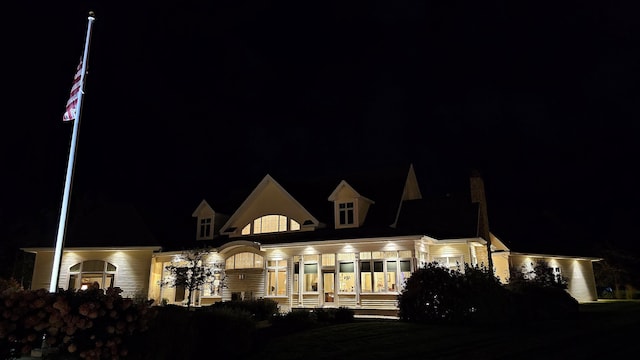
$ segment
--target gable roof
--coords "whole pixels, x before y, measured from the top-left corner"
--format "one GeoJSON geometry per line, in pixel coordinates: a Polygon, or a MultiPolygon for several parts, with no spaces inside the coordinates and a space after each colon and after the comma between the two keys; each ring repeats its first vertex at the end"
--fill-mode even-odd
{"type": "MultiPolygon", "coordinates": [[[[238,223],[242,216],[256,206],[264,195],[266,190],[270,187],[275,188],[276,194],[281,200],[287,203],[285,206],[295,205],[297,211],[300,211],[305,214],[303,222],[310,221],[315,226],[320,225],[320,222],[310,213],[276,181],[268,173],[222,227],[220,230],[221,234],[232,232],[239,226],[244,226],[247,222],[238,223]]],[[[260,215],[265,215],[273,213],[283,213],[280,205],[273,204],[272,206],[277,206],[278,208],[271,212],[264,213],[260,213],[260,215]]]]}
{"type": "Polygon", "coordinates": [[[361,195],[352,187],[344,180],[343,179],[329,196],[328,199],[330,201],[335,201],[339,193],[343,188],[347,188],[352,191],[354,192],[356,197],[365,199],[366,200],[371,203],[375,203],[375,202],[361,195]]]}
{"type": "Polygon", "coordinates": [[[196,217],[199,215],[203,208],[213,209],[211,207],[207,202],[207,201],[203,199],[201,202],[192,213],[192,217],[196,217]]]}

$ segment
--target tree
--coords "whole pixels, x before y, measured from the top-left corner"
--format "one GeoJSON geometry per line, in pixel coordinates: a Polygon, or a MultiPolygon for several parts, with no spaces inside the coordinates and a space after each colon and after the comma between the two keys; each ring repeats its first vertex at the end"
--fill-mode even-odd
{"type": "Polygon", "coordinates": [[[627,290],[640,286],[640,284],[637,280],[640,266],[640,259],[635,255],[633,251],[628,251],[625,249],[615,249],[609,246],[601,250],[603,260],[594,263],[594,273],[598,287],[603,288],[613,288],[612,294],[615,298],[634,297],[629,291],[622,291],[623,287],[627,290]]]}
{"type": "Polygon", "coordinates": [[[160,286],[179,287],[183,287],[187,292],[187,308],[191,308],[192,294],[195,290],[201,290],[205,284],[213,284],[216,279],[214,275],[221,273],[221,266],[211,263],[207,263],[207,258],[210,253],[209,249],[205,248],[185,251],[168,265],[164,268],[171,274],[166,279],[160,282],[160,286]]]}
{"type": "Polygon", "coordinates": [[[555,274],[552,267],[543,259],[537,259],[535,263],[531,263],[531,271],[524,264],[520,270],[515,269],[511,269],[509,284],[514,287],[521,283],[531,284],[543,287],[551,287],[563,289],[568,289],[568,279],[559,274],[555,274]]]}

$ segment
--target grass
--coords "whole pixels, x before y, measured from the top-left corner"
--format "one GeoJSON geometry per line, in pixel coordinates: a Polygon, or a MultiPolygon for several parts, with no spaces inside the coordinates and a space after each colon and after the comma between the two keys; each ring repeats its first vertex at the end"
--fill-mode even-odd
{"type": "Polygon", "coordinates": [[[271,338],[255,353],[246,359],[312,360],[317,359],[433,359],[581,359],[604,358],[614,356],[629,357],[628,353],[635,348],[640,321],[640,301],[599,301],[594,303],[581,304],[579,317],[571,320],[522,323],[512,323],[502,326],[442,326],[413,324],[390,320],[359,320],[353,323],[318,328],[283,337],[271,338]]]}
{"type": "Polygon", "coordinates": [[[196,329],[185,327],[186,323],[174,325],[161,331],[151,331],[151,341],[147,343],[144,355],[132,354],[131,359],[205,359],[223,357],[251,360],[277,359],[284,360],[348,359],[353,360],[418,359],[591,359],[618,356],[626,359],[636,346],[638,330],[640,326],[640,301],[602,300],[597,302],[580,304],[580,314],[575,319],[518,323],[512,322],[497,326],[453,326],[412,324],[396,320],[372,319],[358,319],[351,323],[318,327],[287,334],[282,334],[269,327],[255,329],[252,339],[234,339],[230,330],[205,322],[196,329]],[[240,340],[242,344],[232,353],[220,354],[216,346],[224,335],[223,343],[231,343],[240,340]]]}

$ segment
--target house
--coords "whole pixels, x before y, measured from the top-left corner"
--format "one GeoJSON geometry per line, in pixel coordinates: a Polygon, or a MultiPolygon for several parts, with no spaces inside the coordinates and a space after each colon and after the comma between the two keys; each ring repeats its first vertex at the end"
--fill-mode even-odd
{"type": "MultiPolygon", "coordinates": [[[[161,247],[138,244],[134,246],[73,247],[64,249],[59,285],[63,288],[77,288],[96,280],[104,286],[119,286],[127,293],[144,292],[157,302],[185,303],[185,289],[159,286],[169,275],[165,267],[178,260],[185,249],[205,248],[210,251],[205,263],[224,270],[202,289],[192,294],[194,305],[205,305],[235,299],[269,298],[277,302],[282,312],[300,308],[331,307],[349,307],[360,313],[383,313],[397,310],[396,301],[405,280],[419,267],[431,261],[452,269],[461,269],[463,264],[490,266],[502,282],[508,282],[510,269],[525,269],[537,260],[544,260],[560,275],[568,279],[570,294],[580,301],[598,300],[592,263],[599,258],[514,252],[489,230],[487,205],[483,180],[477,173],[471,175],[463,194],[446,193],[442,195],[421,186],[414,165],[409,165],[397,171],[387,171],[377,174],[358,174],[338,179],[315,178],[310,181],[287,180],[283,182],[268,174],[229,212],[216,208],[214,199],[203,199],[191,214],[195,221],[192,239],[161,247]]],[[[53,248],[24,248],[37,255],[33,280],[34,287],[48,287],[53,248]]]]}

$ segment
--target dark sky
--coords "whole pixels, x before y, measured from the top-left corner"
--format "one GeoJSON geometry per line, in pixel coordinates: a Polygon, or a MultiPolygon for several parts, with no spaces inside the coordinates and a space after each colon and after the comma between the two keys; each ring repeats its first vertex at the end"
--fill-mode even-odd
{"type": "Polygon", "coordinates": [[[89,9],[96,13],[72,194],[77,198],[97,193],[143,204],[169,225],[173,216],[188,216],[210,189],[242,184],[247,194],[263,176],[275,170],[312,175],[412,161],[427,165],[444,176],[468,176],[468,169],[479,169],[486,182],[492,230],[513,244],[540,240],[575,242],[579,249],[607,240],[636,247],[639,199],[637,170],[639,125],[640,37],[637,6],[630,1],[341,1],[72,1],[12,1],[4,4],[4,89],[3,126],[0,135],[3,182],[0,212],[6,235],[15,224],[38,220],[41,213],[59,211],[72,125],[61,121],[76,65],[83,49],[89,9]]]}

